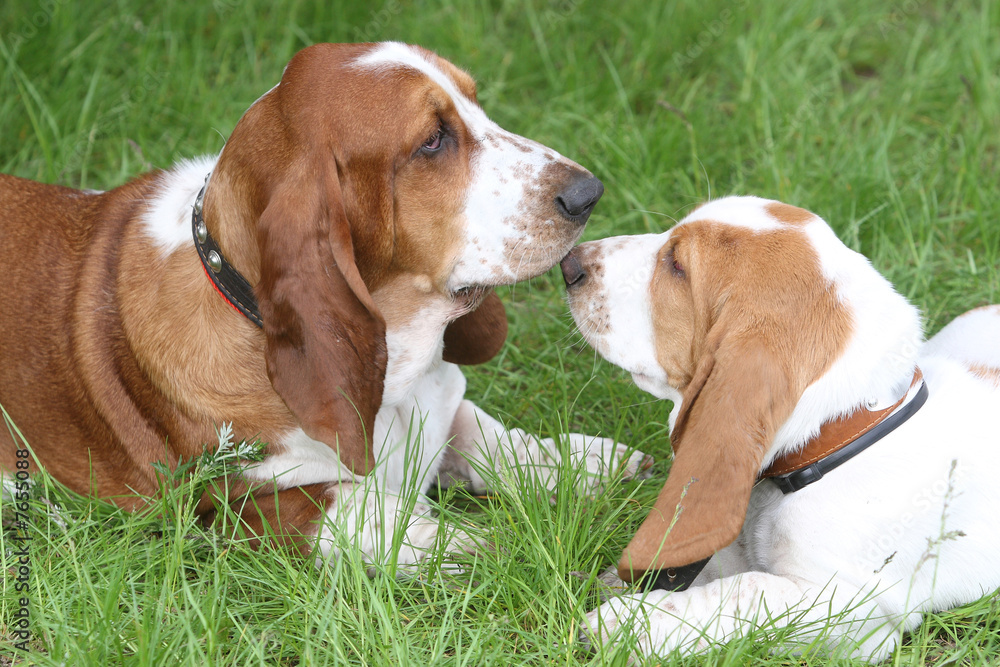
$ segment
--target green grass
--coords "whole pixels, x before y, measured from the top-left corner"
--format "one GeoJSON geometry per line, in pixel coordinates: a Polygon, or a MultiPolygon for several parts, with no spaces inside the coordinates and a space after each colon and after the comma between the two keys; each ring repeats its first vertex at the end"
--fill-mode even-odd
{"type": "MultiPolygon", "coordinates": [[[[246,107],[276,82],[292,53],[312,42],[399,39],[431,47],[477,76],[482,104],[498,123],[574,157],[604,180],[608,191],[588,226],[587,238],[662,230],[707,197],[742,192],[781,199],[816,211],[924,311],[929,334],[968,308],[1000,300],[1000,199],[997,188],[1000,129],[1000,8],[991,2],[929,0],[783,3],[559,0],[388,0],[378,3],[236,0],[185,2],[6,0],[0,4],[0,172],[99,190],[183,157],[218,151],[246,107]]],[[[536,488],[483,500],[445,493],[440,511],[498,545],[452,576],[433,560],[417,578],[369,577],[356,558],[346,557],[317,570],[310,560],[279,550],[254,551],[226,534],[196,526],[186,484],[168,493],[157,511],[135,516],[69,494],[44,479],[33,503],[31,605],[35,648],[26,665],[625,664],[624,651],[591,654],[576,642],[577,623],[598,599],[593,576],[615,560],[666,471],[660,463],[652,484],[614,484],[591,501],[573,496],[569,478],[554,504],[536,488]],[[47,502],[63,508],[58,522],[47,502]]],[[[511,323],[510,340],[496,361],[468,370],[470,397],[516,426],[547,435],[566,430],[607,433],[668,461],[667,405],[653,401],[581,343],[566,313],[556,272],[504,292],[511,323]]],[[[930,616],[892,657],[892,665],[993,664],[1000,649],[1000,609],[986,597],[972,605],[930,616]]],[[[664,664],[825,664],[824,658],[768,654],[773,641],[763,634],[696,658],[669,657],[664,664]]],[[[0,645],[18,606],[11,574],[0,581],[0,645]]],[[[9,569],[12,531],[0,536],[9,569]]]]}

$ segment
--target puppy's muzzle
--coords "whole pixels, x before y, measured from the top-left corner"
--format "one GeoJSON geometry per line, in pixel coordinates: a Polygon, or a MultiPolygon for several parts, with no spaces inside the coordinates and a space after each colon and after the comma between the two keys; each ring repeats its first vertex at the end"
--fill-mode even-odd
{"type": "Polygon", "coordinates": [[[587,275],[574,249],[567,254],[560,263],[560,266],[567,288],[579,287],[585,280],[587,275]]]}

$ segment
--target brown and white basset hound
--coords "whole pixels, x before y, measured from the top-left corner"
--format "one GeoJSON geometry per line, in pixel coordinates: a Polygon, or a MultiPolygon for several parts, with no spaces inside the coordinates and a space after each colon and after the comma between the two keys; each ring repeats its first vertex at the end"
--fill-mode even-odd
{"type": "Polygon", "coordinates": [[[1000,306],[984,306],[960,316],[927,342],[923,340],[919,312],[861,255],[844,245],[821,217],[798,207],[754,197],[728,197],[703,204],[665,233],[609,238],[582,244],[562,261],[572,314],[585,339],[605,358],[630,372],[638,387],[673,403],[670,418],[674,462],[657,502],[623,554],[617,570],[622,579],[655,583],[605,602],[586,617],[586,634],[604,641],[625,641],[645,655],[698,650],[753,633],[779,648],[883,660],[926,613],[974,601],[1000,587],[1000,488],[995,480],[1000,463],[1000,306]]]}
{"type": "MultiPolygon", "coordinates": [[[[406,504],[405,487],[425,491],[435,480],[464,482],[477,491],[489,483],[478,472],[496,460],[541,466],[550,485],[561,455],[552,440],[509,429],[464,398],[465,379],[457,364],[479,363],[493,357],[506,337],[505,309],[491,288],[537,276],[556,264],[578,239],[604,187],[590,172],[546,147],[506,131],[490,121],[477,102],[475,83],[465,72],[425,49],[397,43],[345,45],[321,44],[304,49],[289,62],[279,83],[248,108],[218,157],[187,161],[99,194],[0,175],[0,261],[6,294],[0,302],[0,401],[30,448],[0,428],[0,463],[8,492],[21,493],[36,462],[69,488],[134,507],[158,491],[154,462],[190,459],[216,440],[215,427],[231,422],[235,437],[265,441],[267,457],[230,486],[248,527],[317,543],[325,556],[345,537],[374,562],[402,541],[398,562],[416,562],[434,542],[438,526],[424,503],[406,504]],[[239,494],[258,494],[259,503],[242,502],[239,494]]],[[[595,478],[613,469],[636,472],[644,457],[607,439],[567,434],[569,455],[582,457],[595,478]]],[[[198,510],[211,516],[212,501],[205,498],[198,510]]]]}

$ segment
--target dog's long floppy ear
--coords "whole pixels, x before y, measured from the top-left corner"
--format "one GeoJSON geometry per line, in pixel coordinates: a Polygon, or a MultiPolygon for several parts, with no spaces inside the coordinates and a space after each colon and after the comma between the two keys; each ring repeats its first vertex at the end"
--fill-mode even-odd
{"type": "Polygon", "coordinates": [[[266,368],[273,387],[310,437],[337,449],[341,461],[357,474],[366,474],[374,465],[372,442],[375,416],[381,403],[387,357],[384,320],[376,308],[355,264],[353,246],[335,166],[306,161],[292,166],[285,180],[276,186],[261,217],[258,236],[261,256],[261,277],[257,288],[266,339],[266,368]]]}
{"type": "Polygon", "coordinates": [[[671,436],[674,458],[668,478],[652,510],[623,553],[619,566],[620,577],[630,581],[649,571],[684,566],[704,559],[736,539],[742,526],[750,494],[770,442],[794,405],[790,383],[772,355],[762,347],[740,345],[725,340],[702,356],[691,381],[684,391],[682,405],[671,436]]]}
{"type": "Polygon", "coordinates": [[[449,324],[445,331],[443,356],[445,361],[456,364],[469,365],[485,363],[494,357],[500,350],[506,338],[508,327],[505,309],[499,297],[491,290],[476,309],[460,317],[449,324]]]}

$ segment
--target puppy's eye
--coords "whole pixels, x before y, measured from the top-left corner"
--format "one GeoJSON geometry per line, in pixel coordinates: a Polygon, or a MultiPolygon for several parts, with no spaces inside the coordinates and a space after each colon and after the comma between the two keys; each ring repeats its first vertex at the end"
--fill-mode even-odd
{"type": "Polygon", "coordinates": [[[425,141],[421,148],[422,151],[430,153],[436,152],[441,148],[443,131],[440,127],[439,127],[430,138],[425,141]]]}
{"type": "Polygon", "coordinates": [[[683,264],[676,258],[673,248],[663,258],[664,263],[669,267],[672,274],[677,277],[682,278],[686,276],[683,264]]]}

